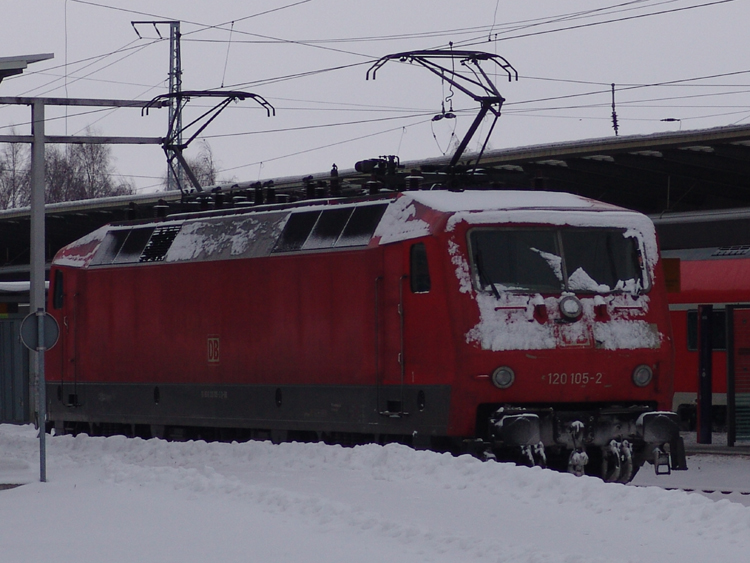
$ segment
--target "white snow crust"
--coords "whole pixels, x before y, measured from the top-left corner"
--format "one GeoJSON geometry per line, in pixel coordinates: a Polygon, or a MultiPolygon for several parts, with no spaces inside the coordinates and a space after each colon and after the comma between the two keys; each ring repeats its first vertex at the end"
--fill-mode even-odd
{"type": "MultiPolygon", "coordinates": [[[[534,318],[534,307],[544,304],[550,319],[559,318],[559,300],[567,294],[545,297],[538,294],[508,293],[498,286],[499,299],[494,295],[483,292],[474,293],[480,316],[480,322],[466,334],[466,343],[475,343],[483,349],[495,351],[518,350],[539,350],[570,346],[598,347],[606,350],[625,349],[658,348],[665,337],[655,326],[636,317],[649,311],[649,295],[622,294],[578,296],[584,308],[582,318],[577,322],[568,324],[540,323],[534,318]],[[606,322],[596,322],[594,308],[598,305],[606,305],[610,316],[606,322]]],[[[456,241],[449,241],[449,251],[461,292],[472,294],[473,288],[469,267],[456,241]]],[[[635,284],[630,289],[638,289],[635,284]]]]}
{"type": "Polygon", "coordinates": [[[19,281],[17,282],[0,282],[0,292],[12,293],[30,291],[30,281],[19,281]]]}
{"type": "Polygon", "coordinates": [[[172,243],[164,259],[167,262],[193,260],[201,258],[224,259],[266,254],[271,249],[289,216],[289,212],[284,213],[239,215],[223,217],[200,219],[186,221],[172,243]],[[259,239],[267,238],[267,244],[258,244],[259,239]]]}
{"type": "Polygon", "coordinates": [[[538,294],[531,296],[500,292],[499,300],[492,295],[477,292],[476,299],[480,314],[480,322],[466,334],[466,342],[476,343],[483,349],[495,351],[518,350],[539,350],[573,346],[596,347],[609,350],[624,349],[659,348],[664,337],[655,326],[642,320],[630,318],[635,312],[647,309],[648,296],[640,296],[637,301],[644,306],[619,310],[616,306],[622,296],[609,296],[579,297],[584,310],[582,320],[567,324],[558,324],[551,322],[539,323],[534,317],[534,305],[544,303],[550,319],[559,318],[559,297],[554,296],[545,298],[538,294]],[[594,308],[603,298],[613,313],[607,322],[594,322],[594,308]]]}
{"type": "MultiPolygon", "coordinates": [[[[48,483],[38,483],[38,442],[33,427],[2,425],[0,429],[0,483],[27,483],[21,487],[0,491],[0,551],[2,561],[17,563],[52,561],[56,563],[205,563],[212,560],[227,563],[371,563],[380,562],[605,563],[656,561],[667,563],[715,561],[742,563],[750,552],[750,508],[725,500],[716,502],[698,494],[604,483],[597,479],[428,452],[397,445],[346,448],[314,444],[168,442],[125,438],[48,437],[48,483]]],[[[747,476],[748,460],[734,470],[747,476]]]]}
{"type": "Polygon", "coordinates": [[[610,210],[623,210],[620,207],[567,193],[557,192],[506,190],[469,190],[461,192],[454,192],[442,190],[429,191],[407,192],[408,197],[438,211],[455,213],[464,212],[493,210],[538,209],[549,209],[562,207],[567,209],[610,210]]]}
{"type": "Polygon", "coordinates": [[[402,196],[390,203],[373,236],[380,239],[380,245],[426,236],[430,234],[430,225],[424,220],[417,218],[417,210],[414,197],[409,196],[402,196]]]}

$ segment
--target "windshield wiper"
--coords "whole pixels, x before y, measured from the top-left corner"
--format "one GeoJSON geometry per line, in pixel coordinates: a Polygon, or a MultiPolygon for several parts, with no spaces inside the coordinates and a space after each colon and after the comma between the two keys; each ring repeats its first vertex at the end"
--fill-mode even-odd
{"type": "Polygon", "coordinates": [[[477,250],[474,255],[474,262],[477,273],[478,274],[480,283],[484,286],[489,285],[492,292],[496,299],[500,300],[500,296],[498,291],[494,284],[490,281],[488,277],[485,273],[482,266],[481,255],[477,250]]]}

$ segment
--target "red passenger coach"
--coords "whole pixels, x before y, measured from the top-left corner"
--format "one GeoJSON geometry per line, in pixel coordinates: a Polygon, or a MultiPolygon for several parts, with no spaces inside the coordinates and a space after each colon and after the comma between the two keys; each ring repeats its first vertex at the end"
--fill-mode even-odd
{"type": "Polygon", "coordinates": [[[49,417],[58,431],[174,437],[314,439],[347,443],[396,441],[601,475],[608,480],[628,481],[647,459],[659,467],[685,465],[672,404],[673,352],[665,290],[653,224],[641,214],[568,194],[506,191],[414,191],[357,199],[327,199],[171,216],[157,221],[110,224],[61,250],[52,263],[50,309],[62,328],[61,343],[47,354],[49,417]]]}
{"type": "Polygon", "coordinates": [[[676,279],[680,283],[668,294],[675,344],[675,391],[673,407],[681,416],[682,423],[690,428],[695,428],[699,367],[698,306],[712,305],[712,394],[711,398],[713,425],[716,430],[723,430],[728,424],[728,387],[727,374],[733,361],[736,365],[735,378],[743,381],[750,342],[750,335],[743,327],[750,319],[750,209],[728,209],[698,212],[668,213],[654,219],[664,250],[663,257],[675,261],[676,279]],[[728,356],[732,343],[734,348],[734,358],[728,356]]]}
{"type": "MultiPolygon", "coordinates": [[[[699,367],[698,306],[704,304],[713,305],[712,334],[712,399],[714,424],[720,429],[724,426],[726,418],[727,392],[727,324],[726,309],[727,305],[749,304],[750,300],[750,290],[747,285],[750,275],[750,259],[732,255],[730,251],[721,251],[717,248],[683,253],[679,263],[681,292],[670,295],[670,310],[677,353],[675,359],[675,392],[673,408],[678,411],[690,428],[695,426],[696,407],[699,367]]],[[[668,253],[673,256],[678,253],[668,253]]]]}

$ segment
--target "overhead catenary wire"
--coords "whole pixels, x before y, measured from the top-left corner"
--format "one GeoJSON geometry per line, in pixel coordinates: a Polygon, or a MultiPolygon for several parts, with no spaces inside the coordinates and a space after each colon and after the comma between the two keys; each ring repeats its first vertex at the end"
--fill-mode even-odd
{"type": "Polygon", "coordinates": [[[389,133],[400,130],[405,127],[411,127],[427,123],[431,118],[406,126],[400,125],[396,127],[347,139],[294,152],[276,157],[263,159],[264,160],[224,169],[224,172],[234,171],[238,169],[244,168],[305,154],[319,150],[350,143],[361,140],[389,133]]]}
{"type": "Polygon", "coordinates": [[[224,85],[226,74],[229,58],[229,54],[231,45],[232,33],[234,29],[234,21],[232,21],[231,26],[229,37],[229,41],[227,43],[227,48],[224,67],[221,84],[221,88],[224,88],[224,85]]]}
{"type": "MultiPolygon", "coordinates": [[[[283,39],[265,35],[237,30],[236,33],[292,44],[309,46],[314,48],[367,57],[371,57],[367,55],[320,45],[307,44],[300,41],[294,40],[283,39]]],[[[110,9],[154,18],[171,19],[177,19],[145,12],[110,6],[86,0],[71,0],[74,2],[85,4],[101,8],[110,9]]],[[[183,37],[189,36],[192,33],[196,33],[211,29],[223,29],[230,22],[226,22],[218,25],[209,25],[183,19],[180,22],[196,26],[200,29],[182,33],[183,37]]],[[[230,21],[240,21],[263,15],[304,4],[314,0],[303,0],[275,9],[268,10],[241,18],[236,18],[230,21]]]]}
{"type": "MultiPolygon", "coordinates": [[[[537,117],[540,112],[548,113],[552,111],[556,111],[563,112],[578,109],[582,109],[589,108],[594,109],[602,106],[598,103],[554,107],[524,108],[520,104],[530,106],[539,100],[519,100],[517,101],[508,101],[504,108],[504,113],[510,114],[523,115],[530,117],[537,117]]],[[[324,73],[335,72],[349,68],[355,67],[361,64],[369,64],[370,60],[350,65],[340,65],[312,71],[262,79],[257,81],[252,81],[244,83],[240,83],[231,87],[249,87],[262,86],[319,75],[324,73]]],[[[620,97],[621,92],[630,87],[647,89],[657,87],[680,86],[688,86],[688,83],[680,84],[675,83],[682,81],[677,81],[673,83],[643,84],[638,84],[618,86],[618,105],[622,107],[631,106],[648,103],[646,100],[625,100],[620,97]]],[[[546,99],[547,101],[581,97],[586,96],[597,95],[601,93],[597,91],[589,91],[562,97],[551,97],[546,99]]],[[[336,102],[331,102],[330,110],[341,111],[360,111],[350,107],[344,108],[335,106],[336,102]]],[[[402,113],[407,113],[408,110],[400,109],[396,108],[391,110],[387,109],[380,110],[368,109],[362,109],[361,111],[390,111],[402,113]]],[[[339,127],[343,125],[340,121],[335,123],[318,125],[314,128],[331,127],[339,127]]],[[[566,82],[565,79],[560,79],[537,77],[524,77],[536,80],[546,80],[566,82]]],[[[99,71],[94,71],[84,77],[77,77],[76,80],[92,80],[91,76],[95,75],[99,71]]],[[[605,87],[609,83],[601,82],[592,82],[591,85],[602,86],[601,91],[608,91],[605,87]]],[[[628,2],[619,4],[619,6],[636,5],[642,6],[644,2],[628,2]]],[[[583,18],[588,17],[582,13],[560,17],[577,18],[583,18]]],[[[498,33],[510,33],[501,26],[496,26],[495,29],[498,33]]],[[[701,4],[700,6],[708,5],[721,4],[731,0],[725,0],[725,2],[709,2],[701,4]]],[[[670,97],[660,98],[661,100],[682,99],[687,97],[674,96],[676,97],[670,97]]],[[[351,123],[364,124],[370,123],[370,120],[351,121],[351,123]]],[[[280,128],[277,132],[291,131],[298,130],[294,128],[280,128]]],[[[304,44],[304,41],[293,41],[279,40],[279,42],[286,43],[290,42],[295,43],[304,44]]],[[[392,117],[395,121],[400,118],[406,119],[410,119],[410,115],[392,117]]],[[[72,1],[82,4],[95,4],[97,3],[73,0],[72,1]]],[[[718,94],[705,94],[706,98],[716,95],[724,95],[728,93],[722,93],[718,94]]],[[[203,29],[220,29],[220,26],[211,26],[203,29]]],[[[227,44],[227,52],[232,41],[236,42],[236,37],[227,44]]],[[[728,74],[716,76],[730,76],[738,73],[726,73],[728,74]]],[[[683,81],[692,80],[702,80],[706,78],[694,78],[683,81]]],[[[661,2],[658,4],[667,4],[675,0],[670,0],[670,2],[661,2]]],[[[680,9],[690,9],[698,6],[692,6],[680,9]]],[[[551,118],[559,118],[563,116],[548,116],[551,118]]],[[[303,4],[308,2],[298,2],[293,5],[303,4]]],[[[736,88],[736,86],[730,85],[726,88],[736,88]]],[[[315,108],[315,111],[324,111],[320,108],[315,108]]],[[[577,26],[567,28],[572,30],[577,28],[577,26]]],[[[573,83],[577,81],[571,80],[567,82],[573,83]]],[[[236,19],[231,21],[239,21],[240,17],[236,19]]],[[[700,85],[703,87],[709,87],[709,85],[700,85]]],[[[694,106],[697,108],[709,106],[694,106]]],[[[298,108],[284,108],[289,110],[298,108]]],[[[113,111],[111,110],[98,110],[101,111],[113,111]]],[[[115,60],[112,64],[118,64],[115,60]]],[[[311,111],[312,107],[306,110],[311,111]]],[[[611,6],[606,8],[611,10],[611,6]]],[[[194,33],[198,34],[198,29],[194,33]]],[[[585,83],[585,81],[579,81],[578,82],[585,83]]],[[[361,39],[365,41],[366,37],[361,39]]],[[[266,159],[267,162],[272,159],[266,159]]],[[[300,110],[305,108],[299,107],[300,110]]],[[[653,3],[649,5],[652,7],[653,3]]]]}
{"type": "MultiPolygon", "coordinates": [[[[512,35],[508,37],[499,37],[492,40],[495,41],[504,41],[532,37],[554,33],[575,30],[597,26],[650,17],[669,14],[734,2],[737,0],[714,0],[709,2],[704,2],[696,5],[653,12],[628,16],[601,21],[584,23],[548,30],[543,30],[531,32],[523,34],[512,35]]],[[[486,39],[482,36],[475,39],[457,43],[456,46],[465,47],[480,45],[487,43],[486,39]]]]}
{"type": "MultiPolygon", "coordinates": [[[[540,20],[531,20],[538,22],[533,25],[540,25],[539,21],[543,22],[556,21],[568,18],[578,18],[591,15],[591,14],[624,6],[641,4],[644,0],[633,0],[633,1],[617,4],[610,6],[596,9],[557,16],[540,20]]],[[[166,17],[159,15],[106,5],[85,0],[71,0],[77,3],[142,15],[153,17],[166,17]]],[[[261,12],[226,22],[228,24],[262,15],[306,3],[310,0],[293,3],[288,5],[261,12]]],[[[667,11],[658,12],[658,14],[704,6],[734,1],[735,0],[717,0],[713,2],[709,2],[693,6],[677,8],[667,11]]],[[[190,22],[194,25],[201,26],[199,30],[182,34],[187,35],[201,30],[212,29],[224,29],[225,24],[221,24],[213,26],[194,22],[190,22]]],[[[335,71],[346,67],[344,64],[339,66],[315,71],[314,73],[335,71]]],[[[310,75],[306,73],[299,73],[282,78],[287,80],[293,77],[300,77],[310,75]]],[[[307,41],[280,40],[282,42],[290,42],[302,44],[307,44],[307,41]]],[[[251,85],[259,82],[252,82],[242,83],[234,86],[251,85]]],[[[609,23],[616,20],[609,20],[606,22],[593,22],[597,25],[601,23],[609,23]]],[[[644,17],[650,15],[657,15],[656,14],[642,14],[637,17],[644,17]]],[[[658,4],[673,2],[677,0],[666,0],[666,2],[661,2],[658,4]]],[[[564,29],[576,29],[574,27],[564,29]]]]}
{"type": "MultiPolygon", "coordinates": [[[[317,74],[339,70],[357,65],[357,63],[350,65],[342,65],[300,73],[278,77],[235,84],[230,87],[236,87],[255,86],[271,84],[317,74]]],[[[579,17],[593,11],[575,13],[567,16],[559,16],[562,17],[579,17]]],[[[97,3],[80,0],[75,0],[79,3],[107,7],[97,3]]],[[[620,6],[632,4],[637,4],[640,2],[627,2],[627,3],[615,5],[620,6]]],[[[205,28],[216,28],[221,26],[205,26],[205,28]]],[[[589,95],[597,92],[585,93],[578,95],[589,95]]],[[[133,12],[132,10],[128,10],[117,8],[122,11],[133,12]]],[[[153,14],[145,14],[141,12],[136,12],[142,15],[149,15],[153,16],[153,14]]],[[[302,3],[299,2],[288,6],[292,6],[302,3]]],[[[602,9],[609,9],[613,7],[607,7],[602,9]]],[[[241,20],[247,18],[237,18],[241,20]]],[[[246,16],[248,18],[255,16],[246,16]]],[[[527,102],[518,102],[521,103],[529,103],[527,102]]],[[[268,11],[260,13],[268,13],[268,11]]],[[[539,79],[535,76],[534,79],[539,79]]],[[[368,64],[363,62],[362,64],[368,64]]]]}

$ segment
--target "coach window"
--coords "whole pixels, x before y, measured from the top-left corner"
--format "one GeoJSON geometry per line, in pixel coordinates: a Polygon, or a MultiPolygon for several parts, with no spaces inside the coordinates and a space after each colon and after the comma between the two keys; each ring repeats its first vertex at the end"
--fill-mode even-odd
{"type": "Polygon", "coordinates": [[[412,293],[426,293],[430,291],[431,287],[431,283],[427,257],[426,248],[424,243],[412,244],[410,251],[410,284],[412,293]]]}
{"type": "MultiPolygon", "coordinates": [[[[714,310],[712,318],[712,350],[726,350],[726,313],[722,310],[714,310]]],[[[698,347],[698,312],[694,310],[692,311],[687,311],[687,346],[689,351],[697,351],[698,347]]]]}

